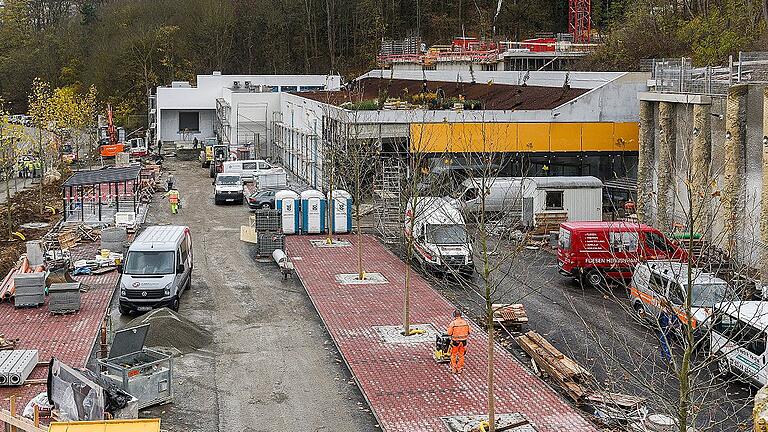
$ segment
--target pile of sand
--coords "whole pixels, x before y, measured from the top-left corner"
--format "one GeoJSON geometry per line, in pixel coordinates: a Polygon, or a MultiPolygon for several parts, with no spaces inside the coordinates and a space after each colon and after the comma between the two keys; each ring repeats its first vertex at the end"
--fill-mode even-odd
{"type": "Polygon", "coordinates": [[[177,350],[183,353],[189,353],[207,346],[213,342],[213,334],[189,320],[178,315],[168,308],[162,308],[154,310],[135,319],[128,323],[125,328],[134,327],[149,323],[150,325],[145,343],[145,347],[157,347],[177,350]]]}

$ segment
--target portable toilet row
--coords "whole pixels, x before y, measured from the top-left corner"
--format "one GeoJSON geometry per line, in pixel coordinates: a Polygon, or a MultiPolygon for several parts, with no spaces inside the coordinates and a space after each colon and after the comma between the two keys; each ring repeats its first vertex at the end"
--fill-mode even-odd
{"type": "Polygon", "coordinates": [[[282,233],[287,234],[295,234],[300,232],[307,234],[319,234],[326,231],[326,207],[331,200],[331,225],[333,233],[347,233],[352,231],[352,196],[344,190],[335,190],[327,195],[329,199],[318,190],[308,190],[299,194],[290,190],[280,190],[275,195],[276,208],[281,212],[282,233]]]}

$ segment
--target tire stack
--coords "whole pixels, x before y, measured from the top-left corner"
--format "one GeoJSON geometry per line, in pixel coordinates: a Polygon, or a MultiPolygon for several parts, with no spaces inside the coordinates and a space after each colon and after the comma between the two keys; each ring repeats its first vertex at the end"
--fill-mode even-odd
{"type": "Polygon", "coordinates": [[[284,248],[284,240],[285,236],[282,232],[281,225],[280,211],[272,209],[258,209],[255,213],[254,223],[257,234],[257,257],[271,257],[274,250],[284,248]]]}

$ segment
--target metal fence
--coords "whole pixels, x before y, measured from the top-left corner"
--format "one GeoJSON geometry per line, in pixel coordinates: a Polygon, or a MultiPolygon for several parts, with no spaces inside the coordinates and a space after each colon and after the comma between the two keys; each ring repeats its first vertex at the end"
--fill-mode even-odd
{"type": "Polygon", "coordinates": [[[690,58],[676,58],[654,59],[643,62],[643,68],[651,71],[652,84],[651,91],[662,93],[685,93],[709,95],[726,95],[730,86],[740,83],[768,83],[768,52],[740,52],[736,58],[730,57],[728,66],[712,67],[694,67],[690,58]]]}

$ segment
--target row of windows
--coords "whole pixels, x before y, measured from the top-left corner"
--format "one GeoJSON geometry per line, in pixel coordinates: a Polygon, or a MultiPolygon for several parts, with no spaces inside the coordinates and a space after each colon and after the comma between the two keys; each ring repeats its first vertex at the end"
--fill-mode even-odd
{"type": "Polygon", "coordinates": [[[756,355],[762,355],[766,349],[766,340],[764,332],[757,328],[733,317],[729,315],[719,315],[715,320],[713,327],[713,331],[719,333],[756,355]]]}

